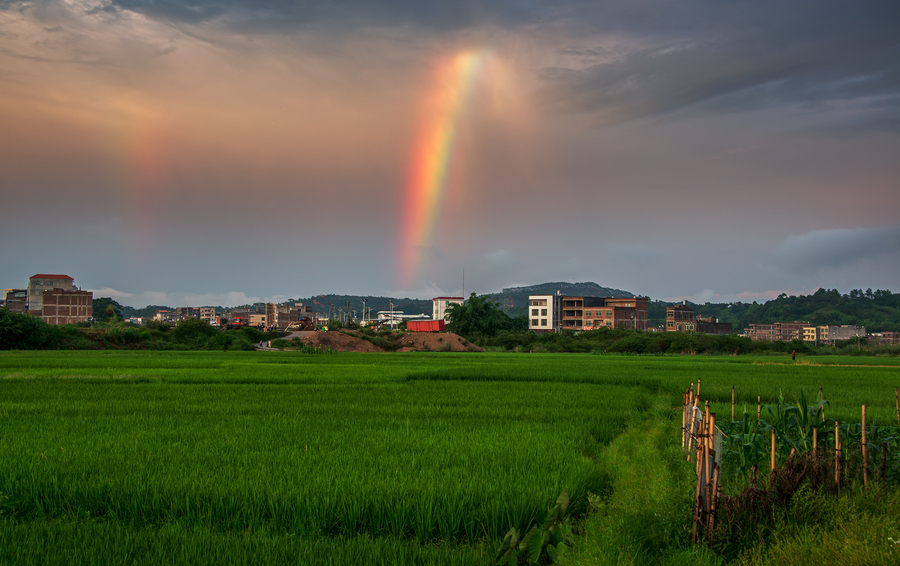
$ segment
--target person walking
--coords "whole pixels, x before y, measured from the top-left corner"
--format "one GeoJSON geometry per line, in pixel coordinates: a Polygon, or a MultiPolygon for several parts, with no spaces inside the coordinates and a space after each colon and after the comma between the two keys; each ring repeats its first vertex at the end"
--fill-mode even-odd
{"type": "Polygon", "coordinates": [[[794,349],[792,352],[792,360],[795,361],[796,357],[796,352],[794,349]]]}

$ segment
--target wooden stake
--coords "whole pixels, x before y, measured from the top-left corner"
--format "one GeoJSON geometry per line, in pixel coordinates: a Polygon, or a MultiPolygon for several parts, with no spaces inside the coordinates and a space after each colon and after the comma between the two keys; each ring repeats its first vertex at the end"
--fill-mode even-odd
{"type": "Polygon", "coordinates": [[[898,426],[900,426],[900,396],[898,396],[898,389],[899,388],[895,387],[895,399],[897,410],[898,426]]]}
{"type": "Polygon", "coordinates": [[[715,450],[715,446],[714,441],[715,440],[716,420],[715,413],[709,413],[709,423],[708,440],[709,446],[711,450],[715,450]]]}
{"type": "Polygon", "coordinates": [[[866,406],[864,403],[862,406],[862,448],[864,488],[868,490],[868,471],[867,448],[866,423],[866,406]]]}
{"type": "Polygon", "coordinates": [[[814,426],[813,431],[813,451],[814,453],[817,449],[817,427],[814,426]]]}
{"type": "Polygon", "coordinates": [[[699,377],[697,383],[696,396],[698,400],[700,395],[700,390],[701,380],[699,377]]]}
{"type": "Polygon", "coordinates": [[[758,396],[758,403],[757,418],[757,422],[758,424],[760,420],[761,404],[761,398],[762,397],[758,396]]]}
{"type": "Polygon", "coordinates": [[[732,395],[731,414],[731,418],[733,422],[735,419],[735,387],[733,384],[732,389],[732,395]]]}

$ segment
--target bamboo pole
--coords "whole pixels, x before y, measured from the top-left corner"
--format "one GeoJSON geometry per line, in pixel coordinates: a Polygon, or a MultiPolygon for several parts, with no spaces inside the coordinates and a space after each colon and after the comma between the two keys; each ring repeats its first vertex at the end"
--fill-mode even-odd
{"type": "Polygon", "coordinates": [[[714,451],[715,450],[714,439],[715,441],[716,420],[715,413],[710,413],[709,416],[708,444],[710,449],[714,451]]]}
{"type": "Polygon", "coordinates": [[[813,426],[813,452],[815,453],[817,449],[817,427],[813,426]]]}
{"type": "Polygon", "coordinates": [[[895,398],[897,413],[898,422],[898,426],[900,426],[900,395],[898,395],[898,389],[899,388],[895,387],[895,398]]]}
{"type": "Polygon", "coordinates": [[[758,396],[758,401],[757,420],[757,424],[758,424],[760,420],[761,406],[761,398],[762,397],[758,396]]]}
{"type": "Polygon", "coordinates": [[[691,540],[693,545],[697,543],[698,525],[700,520],[701,502],[701,487],[702,477],[698,473],[696,484],[695,493],[692,532],[691,540]]]}
{"type": "MultiPolygon", "coordinates": [[[[823,403],[822,410],[822,422],[825,422],[826,419],[825,414],[825,407],[823,403]]],[[[824,400],[823,389],[823,388],[820,384],[820,401],[824,400]]]]}
{"type": "Polygon", "coordinates": [[[843,443],[841,440],[838,444],[838,456],[836,460],[836,485],[839,492],[840,489],[840,480],[842,469],[841,456],[843,453],[843,443]]]}
{"type": "Polygon", "coordinates": [[[866,423],[866,406],[864,403],[862,406],[862,448],[864,488],[868,490],[868,469],[867,446],[866,423]]]}
{"type": "Polygon", "coordinates": [[[701,380],[699,377],[697,381],[696,398],[699,399],[700,394],[700,390],[701,380]]]}
{"type": "MultiPolygon", "coordinates": [[[[731,414],[731,420],[734,421],[735,419],[735,387],[733,384],[732,389],[732,393],[731,414]]],[[[900,414],[900,412],[897,413],[900,414]]]]}
{"type": "Polygon", "coordinates": [[[835,484],[837,489],[840,490],[840,477],[841,467],[840,463],[841,445],[839,434],[839,421],[835,421],[835,484]]]}
{"type": "Polygon", "coordinates": [[[693,402],[689,408],[690,416],[690,431],[688,439],[687,461],[690,461],[691,455],[693,451],[696,423],[695,406],[693,402]]]}
{"type": "Polygon", "coordinates": [[[711,495],[712,502],[710,506],[710,512],[708,518],[708,527],[707,525],[709,543],[712,545],[715,522],[718,506],[719,492],[720,488],[719,483],[719,474],[720,470],[718,464],[714,468],[711,495]]]}
{"type": "Polygon", "coordinates": [[[712,479],[710,475],[710,469],[709,462],[711,455],[711,451],[708,446],[704,448],[704,465],[703,463],[706,493],[705,504],[705,517],[708,517],[710,513],[712,502],[712,491],[713,487],[712,483],[712,479]]]}
{"type": "Polygon", "coordinates": [[[685,437],[686,425],[686,421],[688,398],[687,396],[688,394],[686,389],[683,393],[682,410],[682,422],[681,433],[682,449],[685,450],[686,441],[685,437]]]}
{"type": "Polygon", "coordinates": [[[773,427],[771,437],[771,472],[775,472],[776,458],[776,435],[775,430],[773,427]]]}
{"type": "Polygon", "coordinates": [[[709,449],[710,445],[710,441],[709,437],[710,433],[710,404],[708,399],[705,403],[704,418],[703,423],[704,443],[709,449]]]}

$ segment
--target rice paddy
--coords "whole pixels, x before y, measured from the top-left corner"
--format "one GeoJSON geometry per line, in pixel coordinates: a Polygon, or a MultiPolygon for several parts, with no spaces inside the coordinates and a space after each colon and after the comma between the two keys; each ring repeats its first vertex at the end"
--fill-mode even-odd
{"type": "Polygon", "coordinates": [[[793,364],[783,359],[497,354],[340,354],[324,356],[263,352],[3,352],[0,363],[0,562],[33,563],[69,562],[76,551],[80,562],[111,563],[130,562],[372,564],[488,564],[509,527],[525,530],[541,520],[562,489],[569,490],[576,517],[588,509],[588,500],[613,489],[607,467],[598,456],[622,432],[650,417],[661,418],[653,406],[671,406],[673,419],[680,410],[680,392],[699,377],[721,416],[730,410],[732,384],[737,385],[739,403],[756,405],[756,395],[787,396],[824,387],[831,416],[850,418],[868,401],[870,419],[895,420],[893,389],[900,375],[896,359],[843,360],[852,366],[793,364]]]}

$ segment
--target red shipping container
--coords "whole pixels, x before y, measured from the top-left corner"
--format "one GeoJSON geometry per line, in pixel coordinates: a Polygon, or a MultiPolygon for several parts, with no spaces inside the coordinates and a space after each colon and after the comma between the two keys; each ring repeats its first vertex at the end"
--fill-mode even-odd
{"type": "Polygon", "coordinates": [[[438,332],[444,330],[445,326],[445,321],[441,319],[441,320],[419,321],[407,320],[407,330],[415,332],[438,332]]]}

